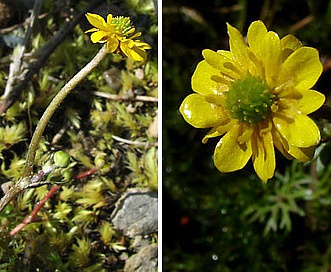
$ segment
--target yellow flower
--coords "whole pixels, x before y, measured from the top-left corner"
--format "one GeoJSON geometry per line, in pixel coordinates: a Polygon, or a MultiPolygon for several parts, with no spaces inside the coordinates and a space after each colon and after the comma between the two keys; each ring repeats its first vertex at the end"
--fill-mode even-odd
{"type": "Polygon", "coordinates": [[[288,160],[295,158],[304,162],[311,160],[313,156],[315,147],[319,143],[320,137],[319,128],[307,115],[318,109],[323,104],[325,99],[324,95],[311,89],[321,75],[322,67],[317,49],[304,46],[293,35],[288,35],[281,39],[275,32],[268,31],[262,21],[255,21],[250,25],[247,35],[247,45],[240,31],[228,24],[230,51],[220,50],[216,52],[211,50],[203,50],[204,60],[199,63],[192,77],[192,88],[195,93],[191,94],[185,98],[180,107],[180,112],[188,123],[197,128],[212,128],[203,139],[204,144],[209,138],[222,136],[215,149],[214,156],[215,166],[222,172],[232,172],[243,168],[251,158],[256,172],[260,179],[265,182],[273,177],[276,165],[274,145],[288,160]]]}
{"type": "Polygon", "coordinates": [[[93,32],[90,38],[93,43],[107,43],[106,49],[108,53],[118,52],[122,52],[126,56],[134,61],[145,61],[147,57],[147,54],[145,50],[150,49],[152,47],[148,44],[139,40],[133,40],[140,36],[141,32],[134,33],[135,29],[132,25],[129,17],[122,17],[124,16],[114,17],[111,13],[107,17],[107,22],[100,16],[96,14],[88,13],[86,14],[87,20],[95,27],[84,32],[86,33],[93,32]]]}

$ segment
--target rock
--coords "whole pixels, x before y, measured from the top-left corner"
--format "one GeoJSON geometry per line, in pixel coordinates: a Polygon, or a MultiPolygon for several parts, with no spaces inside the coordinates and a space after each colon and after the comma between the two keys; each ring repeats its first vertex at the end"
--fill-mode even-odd
{"type": "Polygon", "coordinates": [[[143,248],[136,254],[131,256],[126,262],[124,269],[125,272],[153,272],[157,271],[157,264],[158,248],[157,244],[152,244],[143,248]]]}
{"type": "Polygon", "coordinates": [[[150,125],[148,129],[148,131],[150,135],[151,136],[155,138],[158,138],[158,116],[157,114],[154,118],[153,122],[150,125]]]}
{"type": "Polygon", "coordinates": [[[158,201],[157,192],[153,192],[143,191],[136,189],[130,189],[117,201],[115,210],[112,214],[112,222],[115,230],[119,231],[124,235],[132,238],[138,235],[146,235],[157,232],[158,220],[158,201]]]}
{"type": "Polygon", "coordinates": [[[143,248],[150,245],[150,240],[148,235],[144,237],[140,235],[137,235],[134,239],[132,246],[133,251],[136,252],[140,251],[143,248]]]}

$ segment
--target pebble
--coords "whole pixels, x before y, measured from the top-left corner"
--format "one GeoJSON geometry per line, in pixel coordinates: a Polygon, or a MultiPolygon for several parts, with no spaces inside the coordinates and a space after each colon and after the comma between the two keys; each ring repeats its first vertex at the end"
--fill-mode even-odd
{"type": "Polygon", "coordinates": [[[138,235],[146,235],[151,234],[157,232],[158,222],[158,199],[157,192],[144,191],[137,189],[130,189],[116,202],[116,207],[114,211],[111,216],[114,229],[126,236],[133,238],[138,235]]]}

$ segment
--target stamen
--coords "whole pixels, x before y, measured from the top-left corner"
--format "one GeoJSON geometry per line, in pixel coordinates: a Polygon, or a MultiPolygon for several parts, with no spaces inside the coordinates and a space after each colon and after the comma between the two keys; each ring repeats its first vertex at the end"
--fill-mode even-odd
{"type": "Polygon", "coordinates": [[[269,113],[274,101],[274,95],[270,91],[268,85],[261,79],[248,74],[245,78],[233,82],[230,87],[228,91],[224,93],[226,96],[226,109],[231,117],[250,124],[255,124],[265,120],[269,113]]]}

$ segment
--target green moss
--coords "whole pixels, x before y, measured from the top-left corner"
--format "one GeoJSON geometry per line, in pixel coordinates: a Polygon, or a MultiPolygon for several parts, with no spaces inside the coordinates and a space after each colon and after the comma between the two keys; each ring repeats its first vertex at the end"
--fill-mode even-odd
{"type": "MultiPolygon", "coordinates": [[[[138,183],[133,182],[133,177],[137,174],[127,167],[130,154],[133,153],[140,158],[139,174],[155,182],[157,168],[155,138],[147,139],[147,130],[157,112],[157,102],[140,102],[135,99],[135,91],[140,90],[144,96],[157,97],[157,87],[158,83],[156,50],[149,52],[149,61],[144,64],[133,63],[120,56],[109,55],[61,104],[50,121],[39,143],[36,156],[33,177],[40,175],[40,179],[48,184],[40,187],[26,190],[10,203],[0,215],[3,237],[0,241],[0,270],[17,271],[30,271],[43,270],[46,263],[48,271],[71,271],[77,269],[81,271],[122,271],[124,266],[117,252],[124,251],[129,255],[133,254],[128,248],[123,246],[121,236],[113,230],[109,218],[116,199],[129,187],[149,187],[156,191],[156,185],[149,186],[150,182],[138,183]],[[53,183],[59,184],[60,188],[44,205],[35,218],[34,222],[12,237],[5,236],[25,219],[49,191],[53,183]],[[149,160],[155,159],[155,162],[145,162],[145,156],[141,157],[145,147],[132,145],[114,140],[113,135],[129,141],[151,142],[146,151],[154,150],[149,160]],[[118,68],[119,89],[114,90],[107,83],[103,74],[114,66],[118,68]],[[122,96],[130,93],[129,99],[110,99],[99,96],[95,92],[103,92],[122,96]],[[43,176],[43,171],[55,164],[66,168],[53,167],[51,172],[43,176]],[[54,150],[70,155],[62,161],[54,150]],[[144,77],[138,79],[135,72],[139,69],[144,71],[144,77]],[[85,172],[97,168],[93,175],[85,172]]],[[[17,182],[21,176],[23,165],[32,134],[49,102],[71,77],[93,58],[101,45],[91,43],[88,35],[84,34],[85,26],[77,25],[72,33],[60,44],[41,69],[33,78],[16,102],[1,116],[2,120],[0,127],[0,158],[2,185],[8,181],[17,182]]],[[[46,1],[43,8],[47,16],[39,20],[38,31],[34,31],[28,44],[28,53],[38,51],[61,27],[68,15],[54,8],[54,1],[46,1]]],[[[8,65],[0,66],[0,85],[4,88],[8,74],[8,65]]],[[[72,3],[73,14],[77,14],[88,4],[85,0],[72,3]]],[[[155,13],[148,13],[149,21],[145,29],[156,29],[155,13]]],[[[156,43],[156,32],[150,33],[143,33],[156,43]]],[[[29,64],[35,59],[27,57],[25,61],[29,64]]],[[[10,58],[12,52],[8,50],[6,57],[10,58]]]]}

